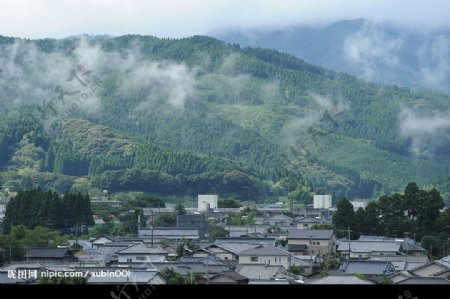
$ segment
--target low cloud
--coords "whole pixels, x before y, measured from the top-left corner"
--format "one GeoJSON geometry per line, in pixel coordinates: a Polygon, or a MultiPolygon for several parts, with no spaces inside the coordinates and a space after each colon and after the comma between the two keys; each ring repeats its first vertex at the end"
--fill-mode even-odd
{"type": "Polygon", "coordinates": [[[425,42],[422,45],[418,50],[417,54],[420,67],[420,72],[422,80],[427,84],[425,85],[436,88],[448,88],[448,82],[450,74],[450,39],[443,35],[438,35],[430,38],[425,42]]]}
{"type": "Polygon", "coordinates": [[[379,78],[383,76],[383,68],[387,67],[388,68],[396,67],[399,63],[399,51],[402,47],[403,41],[400,37],[395,37],[390,36],[379,26],[365,21],[363,28],[359,31],[347,37],[343,43],[343,54],[347,62],[366,79],[370,80],[379,78]]]}
{"type": "Polygon", "coordinates": [[[400,127],[400,133],[402,137],[411,139],[410,153],[416,154],[419,152],[434,153],[437,151],[441,153],[448,152],[448,148],[450,140],[450,112],[441,112],[433,111],[429,112],[425,115],[416,110],[406,107],[401,107],[401,111],[399,115],[400,127]]]}

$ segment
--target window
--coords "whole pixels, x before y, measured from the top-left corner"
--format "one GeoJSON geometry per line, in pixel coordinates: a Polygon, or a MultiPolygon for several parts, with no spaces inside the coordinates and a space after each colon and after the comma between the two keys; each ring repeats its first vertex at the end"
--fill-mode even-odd
{"type": "Polygon", "coordinates": [[[136,257],[136,260],[141,261],[145,261],[146,259],[146,257],[136,257]]]}
{"type": "Polygon", "coordinates": [[[252,257],[249,259],[253,262],[257,262],[258,261],[258,257],[252,257]]]}
{"type": "Polygon", "coordinates": [[[132,261],[132,259],[127,259],[127,262],[131,263],[132,261]]]}
{"type": "Polygon", "coordinates": [[[316,245],[316,242],[312,242],[312,245],[316,245]]]}
{"type": "Polygon", "coordinates": [[[320,242],[316,242],[316,245],[320,245],[320,242]]]}
{"type": "Polygon", "coordinates": [[[275,262],[277,262],[277,257],[275,257],[275,262]]]}
{"type": "Polygon", "coordinates": [[[307,228],[308,226],[308,224],[303,224],[303,227],[307,228]]]}

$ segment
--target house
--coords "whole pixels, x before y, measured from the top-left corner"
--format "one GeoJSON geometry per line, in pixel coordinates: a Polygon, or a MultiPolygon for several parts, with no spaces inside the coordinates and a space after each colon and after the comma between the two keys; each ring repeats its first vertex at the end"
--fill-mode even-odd
{"type": "Polygon", "coordinates": [[[322,224],[323,221],[322,221],[319,219],[311,217],[300,217],[299,219],[295,221],[297,229],[311,229],[312,226],[322,224]]]}
{"type": "Polygon", "coordinates": [[[201,248],[192,252],[192,257],[202,257],[202,258],[210,256],[214,256],[214,254],[213,252],[206,249],[203,249],[201,248]]]}
{"type": "Polygon", "coordinates": [[[293,279],[287,272],[286,267],[279,265],[274,265],[252,264],[240,264],[235,271],[240,274],[252,280],[255,279],[264,279],[268,280],[273,279],[284,279],[288,278],[293,279]]]}
{"type": "Polygon", "coordinates": [[[108,273],[116,273],[115,270],[110,272],[106,271],[100,272],[98,273],[106,273],[106,275],[100,275],[90,276],[87,281],[87,284],[115,284],[124,285],[128,283],[134,284],[159,285],[166,284],[165,280],[158,271],[153,270],[124,270],[120,272],[126,272],[128,271],[129,275],[108,275],[108,273]]]}
{"type": "Polygon", "coordinates": [[[159,243],[164,240],[192,241],[202,239],[198,229],[187,228],[167,227],[156,227],[152,229],[150,228],[143,228],[138,231],[139,238],[145,238],[145,241],[150,241],[153,239],[153,243],[159,243]]]}
{"type": "Polygon", "coordinates": [[[348,260],[344,261],[339,270],[349,274],[360,274],[376,276],[389,276],[395,272],[395,268],[391,262],[381,261],[357,260],[348,260]]]}
{"type": "Polygon", "coordinates": [[[429,262],[429,260],[427,256],[423,256],[403,255],[399,255],[397,256],[372,256],[368,259],[371,260],[386,261],[390,261],[394,266],[397,272],[398,271],[407,271],[417,267],[425,264],[429,262]]]}
{"type": "Polygon", "coordinates": [[[388,277],[394,284],[396,284],[402,281],[411,277],[415,277],[416,276],[407,271],[400,271],[393,274],[388,277]]]}
{"type": "Polygon", "coordinates": [[[394,256],[402,254],[402,250],[400,242],[384,242],[352,240],[350,242],[347,240],[345,241],[341,241],[338,246],[337,251],[343,258],[348,258],[348,257],[356,259],[366,259],[372,256],[394,256]]]}
{"type": "Polygon", "coordinates": [[[157,246],[151,246],[147,244],[143,243],[138,243],[140,244],[135,244],[128,247],[120,250],[115,253],[118,255],[118,263],[136,263],[157,262],[162,262],[166,261],[166,259],[168,252],[157,246]]]}
{"type": "Polygon", "coordinates": [[[30,262],[49,264],[62,264],[70,262],[76,262],[77,258],[73,254],[68,248],[31,248],[27,250],[25,256],[26,260],[30,262]]]}
{"type": "Polygon", "coordinates": [[[251,279],[248,284],[251,285],[289,285],[291,284],[289,280],[285,279],[251,279]]]}
{"type": "Polygon", "coordinates": [[[230,284],[234,285],[238,284],[241,285],[241,284],[245,285],[249,283],[249,279],[246,277],[236,272],[232,271],[226,271],[221,273],[217,274],[211,276],[207,282],[209,284],[230,285],[230,284]]]}
{"type": "Polygon", "coordinates": [[[395,284],[402,285],[450,285],[450,280],[449,280],[445,277],[409,277],[395,284]]]}
{"type": "Polygon", "coordinates": [[[408,255],[412,255],[421,256],[426,255],[426,250],[422,247],[418,245],[417,245],[416,241],[407,237],[403,238],[393,238],[382,236],[366,236],[362,235],[361,237],[360,235],[359,241],[363,241],[386,242],[395,242],[400,244],[403,252],[407,254],[408,255]]]}
{"type": "Polygon", "coordinates": [[[410,273],[416,276],[427,277],[445,277],[450,274],[450,266],[447,264],[440,261],[430,261],[430,262],[409,270],[410,273]]]}
{"type": "Polygon", "coordinates": [[[107,255],[95,249],[83,249],[74,253],[74,255],[78,260],[80,262],[105,262],[107,259],[107,255]]]}
{"type": "Polygon", "coordinates": [[[251,226],[227,226],[223,227],[229,232],[229,236],[232,237],[237,238],[245,236],[262,236],[265,234],[267,227],[266,225],[255,225],[251,226]]]}
{"type": "Polygon", "coordinates": [[[211,256],[207,257],[194,257],[184,256],[180,258],[178,262],[180,264],[184,264],[188,263],[193,264],[199,263],[197,264],[212,265],[216,265],[227,266],[221,260],[216,257],[211,256]]]}
{"type": "Polygon", "coordinates": [[[265,223],[263,224],[274,226],[288,226],[292,225],[293,221],[293,218],[290,217],[283,214],[275,214],[265,219],[265,223]]]}
{"type": "Polygon", "coordinates": [[[307,280],[304,284],[319,285],[366,285],[375,284],[373,281],[367,280],[362,279],[352,275],[347,275],[349,276],[327,276],[322,278],[316,279],[307,280]]]}
{"type": "Polygon", "coordinates": [[[231,243],[220,243],[211,245],[206,248],[206,249],[214,255],[222,260],[238,260],[238,255],[239,257],[240,252],[244,251],[258,247],[260,247],[263,245],[253,244],[239,243],[235,243],[229,242],[231,243]]]}
{"type": "Polygon", "coordinates": [[[335,254],[335,246],[336,236],[333,230],[307,230],[291,229],[287,237],[288,249],[295,250],[295,254],[310,255],[308,254],[316,255],[328,253],[335,254]],[[300,248],[304,248],[304,251],[298,252],[300,248]],[[302,246],[298,246],[292,247],[292,245],[304,245],[302,246]]]}
{"type": "Polygon", "coordinates": [[[273,246],[267,246],[265,247],[259,247],[252,249],[246,250],[239,253],[239,264],[252,264],[275,265],[284,266],[287,270],[290,266],[290,253],[287,251],[277,247],[273,246]]]}
{"type": "Polygon", "coordinates": [[[268,245],[272,245],[274,246],[276,242],[275,238],[269,238],[249,237],[226,237],[224,238],[217,238],[215,242],[215,244],[226,243],[240,243],[261,245],[265,246],[268,245]]]}
{"type": "Polygon", "coordinates": [[[165,244],[167,245],[160,246],[161,248],[167,252],[168,252],[167,259],[170,260],[174,260],[178,257],[178,253],[176,252],[176,248],[173,246],[169,244],[165,244]]]}

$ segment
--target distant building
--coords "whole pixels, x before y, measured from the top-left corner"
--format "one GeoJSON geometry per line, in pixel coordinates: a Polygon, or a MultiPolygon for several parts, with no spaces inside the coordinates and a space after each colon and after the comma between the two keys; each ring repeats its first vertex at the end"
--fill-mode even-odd
{"type": "Polygon", "coordinates": [[[314,205],[314,209],[328,209],[332,207],[332,196],[330,195],[314,195],[313,203],[314,205]]]}
{"type": "Polygon", "coordinates": [[[207,211],[211,209],[216,210],[218,209],[218,195],[198,195],[198,211],[207,211]]]}
{"type": "Polygon", "coordinates": [[[177,227],[180,228],[188,229],[188,228],[192,229],[196,229],[199,231],[200,237],[200,238],[204,238],[207,232],[207,226],[204,215],[196,214],[185,214],[181,215],[177,215],[177,227]]]}
{"type": "Polygon", "coordinates": [[[115,253],[118,255],[118,263],[136,263],[159,262],[165,262],[168,252],[159,247],[155,246],[151,246],[143,243],[138,243],[140,244],[135,244],[128,247],[120,250],[115,253]]]}

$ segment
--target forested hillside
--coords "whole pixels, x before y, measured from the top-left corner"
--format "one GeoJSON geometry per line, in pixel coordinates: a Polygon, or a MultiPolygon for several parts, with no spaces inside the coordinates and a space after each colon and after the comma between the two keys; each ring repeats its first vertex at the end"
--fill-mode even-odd
{"type": "Polygon", "coordinates": [[[43,40],[33,41],[0,37],[0,62],[4,65],[0,82],[0,108],[4,111],[0,120],[0,158],[1,182],[19,189],[37,186],[54,188],[59,192],[107,188],[112,191],[138,190],[173,195],[192,195],[209,192],[242,199],[260,199],[296,194],[305,185],[311,189],[322,188],[338,197],[369,197],[401,190],[409,181],[416,181],[422,187],[437,184],[445,185],[443,177],[449,172],[449,132],[445,122],[450,101],[449,94],[427,91],[415,92],[394,86],[367,83],[349,75],[311,65],[291,55],[260,48],[243,48],[204,36],[174,40],[143,36],[130,35],[115,38],[79,40],[43,40]]]}

